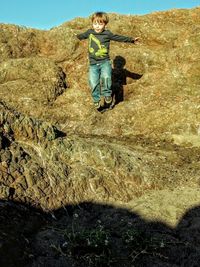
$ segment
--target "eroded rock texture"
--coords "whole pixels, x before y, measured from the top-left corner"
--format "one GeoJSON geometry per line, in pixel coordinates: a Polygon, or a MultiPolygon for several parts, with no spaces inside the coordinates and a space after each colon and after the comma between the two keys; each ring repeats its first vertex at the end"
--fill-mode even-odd
{"type": "MultiPolygon", "coordinates": [[[[47,31],[23,28],[15,25],[0,25],[0,199],[24,203],[50,214],[61,208],[84,202],[101,203],[128,208],[130,212],[135,212],[147,220],[157,220],[174,227],[179,223],[180,239],[176,239],[173,244],[186,241],[189,237],[184,237],[184,232],[187,227],[181,218],[187,210],[200,203],[199,189],[200,167],[200,75],[199,47],[200,43],[200,8],[188,10],[173,10],[165,12],[158,12],[143,16],[124,16],[111,13],[109,27],[115,33],[136,37],[140,35],[141,41],[139,45],[116,43],[111,43],[111,58],[113,65],[113,95],[116,103],[113,109],[102,114],[97,112],[93,107],[87,81],[87,41],[79,42],[74,35],[90,27],[89,19],[78,18],[47,31]]],[[[31,258],[37,242],[49,233],[48,228],[38,233],[35,243],[31,233],[39,230],[42,224],[35,230],[30,230],[28,244],[26,259],[31,258]]],[[[175,260],[159,251],[156,266],[182,266],[175,260]]],[[[49,266],[67,266],[63,257],[71,255],[68,264],[73,267],[72,251],[68,254],[60,250],[60,261],[56,262],[50,260],[49,266]]],[[[30,266],[43,266],[46,259],[42,256],[30,266]]],[[[192,260],[198,258],[197,250],[191,245],[192,260]]],[[[132,266],[133,258],[124,263],[118,266],[132,266]]],[[[94,206],[98,211],[96,217],[102,218],[99,212],[105,207],[94,206]]],[[[193,226],[198,228],[196,221],[199,215],[195,213],[193,226]]],[[[125,229],[119,225],[115,227],[121,234],[125,229]]],[[[134,257],[139,257],[144,248],[139,249],[134,257]]],[[[88,265],[89,259],[85,266],[102,266],[93,261],[93,265],[88,265]]],[[[172,237],[176,232],[170,232],[170,242],[174,242],[172,237]]],[[[94,220],[91,213],[86,221],[94,220]]],[[[140,227],[148,228],[144,221],[140,227]]],[[[64,242],[61,237],[54,242],[64,242]]],[[[187,262],[185,266],[194,266],[187,262]]],[[[116,216],[115,224],[120,219],[116,216]]],[[[12,267],[13,263],[6,258],[12,267]]],[[[16,258],[21,254],[18,250],[16,258]]]]}

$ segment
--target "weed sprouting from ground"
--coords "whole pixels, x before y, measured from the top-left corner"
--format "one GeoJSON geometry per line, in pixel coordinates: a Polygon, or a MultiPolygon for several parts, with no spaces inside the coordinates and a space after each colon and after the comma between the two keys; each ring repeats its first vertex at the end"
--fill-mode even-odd
{"type": "Polygon", "coordinates": [[[61,246],[62,253],[72,258],[80,266],[96,267],[105,266],[105,267],[116,266],[120,262],[124,267],[129,262],[137,266],[138,262],[144,257],[157,257],[166,261],[168,258],[164,250],[174,244],[173,240],[168,240],[168,237],[162,234],[154,234],[147,231],[138,229],[133,227],[117,233],[115,231],[106,228],[100,224],[91,229],[85,229],[87,228],[76,230],[72,229],[72,231],[66,231],[64,235],[66,241],[61,246]]]}
{"type": "Polygon", "coordinates": [[[80,231],[74,232],[74,231],[65,234],[66,242],[62,246],[62,250],[69,255],[75,259],[81,261],[85,262],[85,266],[102,266],[102,264],[105,266],[110,266],[109,261],[111,254],[110,247],[111,249],[110,240],[111,237],[109,232],[100,225],[93,229],[84,229],[80,231]]]}
{"type": "Polygon", "coordinates": [[[162,251],[168,244],[166,239],[164,236],[160,235],[155,236],[148,232],[136,229],[132,228],[134,229],[129,229],[123,234],[122,239],[126,247],[131,253],[129,254],[129,258],[131,258],[133,262],[141,255],[144,254],[153,255],[151,256],[156,255],[162,258],[166,258],[163,254],[162,256],[162,251]]]}

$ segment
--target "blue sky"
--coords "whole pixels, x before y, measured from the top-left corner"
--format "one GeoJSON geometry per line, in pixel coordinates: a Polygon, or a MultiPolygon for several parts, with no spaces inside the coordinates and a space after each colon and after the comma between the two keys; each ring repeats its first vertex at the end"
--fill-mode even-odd
{"type": "Polygon", "coordinates": [[[92,13],[96,11],[115,12],[113,13],[138,15],[147,14],[156,11],[168,10],[175,8],[191,8],[200,6],[200,0],[127,0],[1,0],[0,23],[10,23],[40,29],[49,29],[59,25],[76,17],[88,17],[92,13]]]}

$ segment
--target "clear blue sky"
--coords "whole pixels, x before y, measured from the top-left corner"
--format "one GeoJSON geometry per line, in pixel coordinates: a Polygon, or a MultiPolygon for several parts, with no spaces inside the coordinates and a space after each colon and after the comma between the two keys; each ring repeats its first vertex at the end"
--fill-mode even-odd
{"type": "Polygon", "coordinates": [[[88,17],[92,12],[99,11],[112,12],[122,14],[131,14],[135,15],[146,14],[156,11],[168,10],[175,8],[191,8],[200,6],[200,0],[1,0],[0,9],[0,23],[10,23],[40,29],[49,29],[59,25],[76,17],[88,17]]]}

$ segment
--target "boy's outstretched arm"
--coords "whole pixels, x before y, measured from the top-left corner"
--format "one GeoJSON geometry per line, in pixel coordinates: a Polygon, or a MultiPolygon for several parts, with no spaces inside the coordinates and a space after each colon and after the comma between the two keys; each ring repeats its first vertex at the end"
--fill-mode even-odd
{"type": "Polygon", "coordinates": [[[115,34],[113,34],[113,33],[109,31],[109,34],[110,40],[121,42],[125,42],[134,43],[136,44],[139,40],[140,38],[138,37],[134,38],[126,36],[115,34]]]}
{"type": "Polygon", "coordinates": [[[87,30],[87,31],[80,34],[76,34],[76,37],[80,40],[87,39],[89,37],[90,31],[91,30],[87,30]]]}
{"type": "Polygon", "coordinates": [[[134,39],[133,37],[132,43],[136,44],[140,43],[141,39],[140,37],[135,37],[134,39]]]}

